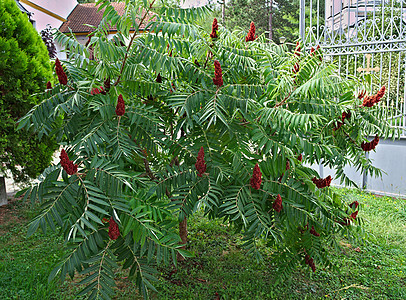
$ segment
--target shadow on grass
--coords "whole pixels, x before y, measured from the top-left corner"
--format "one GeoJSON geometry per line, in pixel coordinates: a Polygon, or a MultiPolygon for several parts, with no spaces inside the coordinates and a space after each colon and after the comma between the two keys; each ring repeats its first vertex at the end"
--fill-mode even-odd
{"type": "MultiPolygon", "coordinates": [[[[270,257],[270,249],[263,247],[264,263],[259,264],[242,249],[242,236],[233,232],[232,228],[224,224],[219,220],[209,221],[201,215],[191,218],[189,222],[189,249],[197,255],[176,266],[170,266],[159,269],[159,280],[155,284],[159,292],[152,295],[153,299],[395,299],[406,299],[406,201],[402,199],[382,197],[347,189],[337,190],[349,204],[356,199],[360,204],[359,217],[364,218],[364,227],[368,236],[357,244],[343,239],[341,251],[331,253],[332,260],[339,268],[338,272],[327,269],[319,269],[313,274],[307,269],[298,268],[290,279],[277,286],[273,284],[278,275],[270,257]]],[[[28,220],[36,213],[15,199],[5,208],[0,208],[0,245],[0,299],[79,299],[74,296],[81,288],[75,285],[79,278],[69,279],[62,285],[56,281],[48,283],[47,278],[54,265],[64,255],[63,240],[56,234],[45,235],[39,232],[27,239],[26,234],[28,220]]],[[[127,278],[126,272],[120,270],[116,272],[117,292],[115,299],[141,299],[132,280],[127,278]]]]}

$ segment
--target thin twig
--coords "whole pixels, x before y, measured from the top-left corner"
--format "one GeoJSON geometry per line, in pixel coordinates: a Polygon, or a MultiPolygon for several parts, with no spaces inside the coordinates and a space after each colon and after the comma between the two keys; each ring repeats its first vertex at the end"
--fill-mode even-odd
{"type": "MultiPolygon", "coordinates": [[[[127,47],[124,59],[120,70],[120,74],[117,80],[114,85],[115,86],[117,86],[120,81],[125,65],[128,58],[128,54],[130,49],[132,45],[134,40],[138,33],[138,30],[136,30],[133,35],[127,47]]],[[[148,10],[146,10],[146,11],[138,26],[139,29],[149,14],[153,5],[156,0],[152,0],[148,10]]]]}

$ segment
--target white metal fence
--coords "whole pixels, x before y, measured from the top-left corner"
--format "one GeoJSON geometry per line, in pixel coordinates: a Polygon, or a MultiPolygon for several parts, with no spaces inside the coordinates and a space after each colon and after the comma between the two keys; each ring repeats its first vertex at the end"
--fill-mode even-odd
{"type": "Polygon", "coordinates": [[[396,109],[388,111],[387,117],[393,124],[404,128],[402,135],[406,136],[406,87],[405,83],[406,73],[406,1],[400,0],[392,0],[388,1],[382,0],[363,1],[357,0],[327,0],[323,1],[317,0],[300,0],[300,35],[305,44],[307,49],[320,45],[324,51],[325,59],[334,61],[338,66],[338,72],[342,75],[349,76],[355,76],[364,80],[370,94],[375,93],[381,86],[386,85],[385,99],[379,105],[389,106],[396,109]]]}

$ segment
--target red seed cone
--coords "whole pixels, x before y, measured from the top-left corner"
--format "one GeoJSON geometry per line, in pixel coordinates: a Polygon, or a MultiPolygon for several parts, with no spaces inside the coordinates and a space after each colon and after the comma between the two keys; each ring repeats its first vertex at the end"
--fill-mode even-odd
{"type": "Polygon", "coordinates": [[[296,43],[296,48],[294,54],[295,55],[298,57],[300,57],[300,53],[301,49],[299,42],[296,43]]]}
{"type": "Polygon", "coordinates": [[[351,117],[351,112],[343,112],[342,115],[342,121],[344,121],[346,119],[350,119],[351,117]]]}
{"type": "Polygon", "coordinates": [[[310,230],[310,234],[315,235],[313,236],[319,237],[320,235],[318,232],[317,233],[314,227],[315,226],[312,226],[310,230]]]}
{"type": "Polygon", "coordinates": [[[342,118],[341,120],[343,121],[338,121],[336,126],[334,126],[336,127],[332,129],[335,131],[338,130],[343,124],[344,126],[344,120],[346,119],[350,119],[351,115],[351,113],[349,112],[343,112],[342,114],[342,118]]]}
{"type": "Polygon", "coordinates": [[[313,272],[315,272],[316,269],[313,258],[311,258],[307,253],[305,256],[305,262],[308,266],[309,265],[313,272]]]}
{"type": "Polygon", "coordinates": [[[370,142],[364,143],[366,142],[362,142],[361,144],[361,148],[365,151],[368,152],[375,149],[379,142],[379,137],[377,134],[374,139],[370,142]]]}
{"type": "Polygon", "coordinates": [[[345,217],[344,219],[343,217],[343,221],[337,221],[338,223],[344,226],[346,226],[350,225],[350,221],[349,218],[345,217]]]}
{"type": "Polygon", "coordinates": [[[376,95],[366,96],[363,101],[362,106],[367,107],[371,107],[380,102],[384,95],[386,90],[385,86],[382,86],[380,90],[378,91],[376,95]]]}
{"type": "Polygon", "coordinates": [[[358,99],[360,99],[364,98],[366,94],[366,90],[361,90],[363,91],[359,92],[358,97],[358,99]]]}
{"type": "Polygon", "coordinates": [[[162,83],[162,78],[159,72],[156,79],[157,84],[158,83],[162,83]]]}
{"type": "Polygon", "coordinates": [[[298,63],[295,63],[294,67],[293,67],[292,71],[295,75],[298,71],[299,73],[300,68],[298,63]]]}
{"type": "Polygon", "coordinates": [[[320,55],[318,55],[321,62],[323,61],[322,55],[321,54],[321,50],[320,53],[319,51],[320,49],[320,45],[318,45],[315,50],[317,52],[319,52],[319,53],[320,55]]]}
{"type": "Polygon", "coordinates": [[[111,85],[111,81],[109,77],[104,81],[104,89],[106,93],[108,93],[110,89],[111,85]]]}
{"type": "Polygon", "coordinates": [[[370,95],[372,96],[365,96],[365,98],[363,100],[362,106],[367,107],[372,107],[374,104],[376,100],[375,99],[375,95],[370,95]]]}
{"type": "Polygon", "coordinates": [[[273,209],[277,212],[279,213],[283,208],[282,202],[282,198],[281,198],[280,194],[278,194],[273,204],[273,209]]]}
{"type": "Polygon", "coordinates": [[[94,95],[102,93],[104,91],[102,86],[101,88],[100,86],[100,90],[99,88],[93,88],[91,91],[91,95],[94,95]]]}
{"type": "Polygon", "coordinates": [[[217,38],[218,38],[217,32],[218,30],[218,23],[216,18],[214,18],[212,25],[212,31],[210,35],[210,36],[212,39],[217,38]]]}
{"type": "Polygon", "coordinates": [[[385,86],[382,86],[380,90],[377,92],[376,96],[378,100],[379,102],[383,96],[384,96],[386,88],[385,86]]]}
{"type": "Polygon", "coordinates": [[[358,212],[359,211],[354,211],[356,212],[351,213],[350,218],[353,220],[355,220],[357,216],[358,212]]]}
{"type": "Polygon", "coordinates": [[[220,61],[215,60],[214,62],[215,72],[215,77],[213,78],[213,82],[216,86],[221,87],[223,85],[222,72],[221,66],[219,62],[220,61]]]}
{"type": "Polygon", "coordinates": [[[64,161],[69,161],[69,158],[65,150],[63,148],[60,155],[60,159],[62,163],[62,161],[66,162],[64,161]]]}
{"type": "Polygon", "coordinates": [[[350,205],[349,203],[349,207],[353,209],[357,209],[359,205],[359,202],[357,201],[352,202],[350,205]]]}
{"type": "Polygon", "coordinates": [[[116,109],[115,111],[117,116],[123,116],[125,112],[125,105],[122,94],[121,93],[118,97],[117,106],[116,104],[116,109]]]}
{"type": "Polygon", "coordinates": [[[207,168],[204,158],[204,150],[203,146],[199,149],[197,160],[195,164],[195,167],[198,173],[197,175],[200,177],[206,172],[206,168],[207,168]]]}
{"type": "Polygon", "coordinates": [[[319,189],[330,186],[332,179],[330,175],[324,179],[317,179],[315,176],[312,180],[313,182],[319,189]]]}
{"type": "Polygon", "coordinates": [[[62,67],[60,62],[58,58],[56,58],[55,65],[55,70],[58,77],[59,82],[63,85],[67,85],[67,76],[62,67]]]}
{"type": "Polygon", "coordinates": [[[335,131],[341,128],[341,127],[344,123],[340,121],[339,120],[333,129],[333,131],[335,131]]]}
{"type": "Polygon", "coordinates": [[[52,86],[50,81],[48,81],[46,85],[46,89],[52,89],[52,86]]]}
{"type": "Polygon", "coordinates": [[[72,175],[76,173],[78,168],[77,164],[73,164],[73,162],[69,160],[69,158],[65,150],[63,148],[60,155],[60,161],[61,165],[65,171],[68,175],[72,175]]]}
{"type": "Polygon", "coordinates": [[[298,157],[298,160],[302,162],[303,158],[302,154],[301,153],[298,157]]]}
{"type": "Polygon", "coordinates": [[[114,220],[112,216],[109,221],[109,225],[108,234],[111,239],[114,240],[118,239],[118,238],[120,235],[120,233],[118,225],[114,220]]]}
{"type": "Polygon", "coordinates": [[[259,167],[258,163],[257,163],[254,168],[252,178],[250,179],[250,183],[252,187],[253,188],[258,190],[260,187],[262,180],[261,178],[262,174],[259,167]]]}
{"type": "Polygon", "coordinates": [[[245,36],[245,40],[246,42],[253,41],[258,37],[256,36],[255,35],[255,30],[256,30],[254,22],[251,22],[249,31],[246,37],[245,36]]]}
{"type": "Polygon", "coordinates": [[[311,55],[315,52],[315,48],[313,47],[311,47],[310,55],[311,55]]]}

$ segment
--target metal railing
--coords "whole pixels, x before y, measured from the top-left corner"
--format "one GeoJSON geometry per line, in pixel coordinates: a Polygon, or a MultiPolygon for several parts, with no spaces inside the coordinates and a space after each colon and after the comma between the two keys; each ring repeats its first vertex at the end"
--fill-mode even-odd
{"type": "Polygon", "coordinates": [[[338,71],[341,75],[365,78],[365,74],[372,74],[372,80],[369,87],[371,92],[376,92],[382,85],[386,86],[385,100],[379,104],[397,109],[388,111],[387,119],[406,130],[406,87],[405,83],[406,73],[406,0],[377,1],[342,0],[300,0],[300,15],[299,30],[301,38],[305,44],[307,49],[318,45],[322,47],[325,59],[333,61],[338,65],[338,71]]]}

